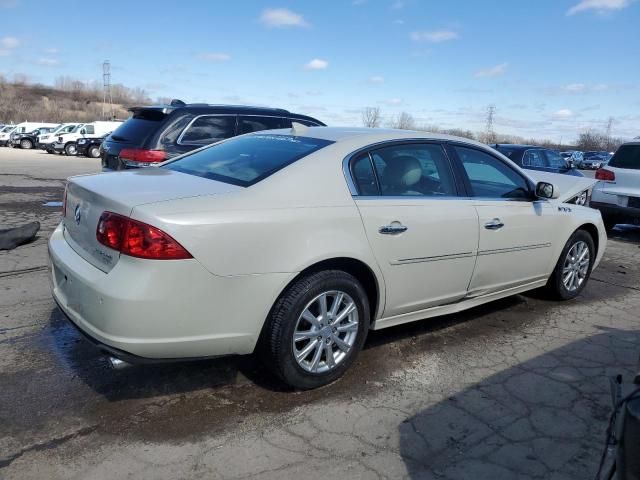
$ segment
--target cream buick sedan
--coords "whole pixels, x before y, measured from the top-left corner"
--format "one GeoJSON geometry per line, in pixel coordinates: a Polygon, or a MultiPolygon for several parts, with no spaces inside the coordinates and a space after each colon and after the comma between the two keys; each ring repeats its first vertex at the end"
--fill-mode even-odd
{"type": "Polygon", "coordinates": [[[111,357],[128,363],[187,359],[259,352],[281,380],[298,389],[314,388],[337,379],[353,363],[369,331],[463,310],[506,296],[542,287],[558,299],[572,299],[580,293],[605,251],[606,235],[599,211],[569,203],[593,184],[590,179],[550,174],[534,178],[492,148],[462,138],[406,131],[295,126],[291,129],[252,133],[208,146],[154,168],[70,177],[65,195],[63,220],[49,240],[53,297],[72,323],[111,357]]]}

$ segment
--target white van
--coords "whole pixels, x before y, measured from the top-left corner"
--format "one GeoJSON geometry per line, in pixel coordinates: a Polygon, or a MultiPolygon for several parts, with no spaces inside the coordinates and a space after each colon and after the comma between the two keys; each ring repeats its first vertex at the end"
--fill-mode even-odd
{"type": "Polygon", "coordinates": [[[59,153],[64,153],[68,155],[75,155],[77,150],[76,143],[79,138],[86,137],[100,137],[110,133],[123,123],[120,121],[97,121],[78,126],[71,132],[60,135],[58,135],[56,141],[51,146],[52,150],[59,153]]]}
{"type": "Polygon", "coordinates": [[[0,130],[0,146],[5,146],[9,143],[11,133],[15,130],[16,126],[14,125],[4,125],[0,130]]]}
{"type": "Polygon", "coordinates": [[[54,142],[60,134],[69,133],[73,131],[78,125],[84,125],[79,123],[63,123],[58,126],[54,131],[38,136],[36,144],[36,148],[47,150],[50,144],[54,142]]]}

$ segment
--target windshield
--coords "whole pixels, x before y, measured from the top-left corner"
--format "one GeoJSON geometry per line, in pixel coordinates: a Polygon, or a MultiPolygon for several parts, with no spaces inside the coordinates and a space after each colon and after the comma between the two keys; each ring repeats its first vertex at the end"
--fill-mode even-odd
{"type": "Polygon", "coordinates": [[[624,145],[619,148],[609,162],[609,166],[618,168],[640,170],[640,144],[633,145],[624,145]]]}
{"type": "Polygon", "coordinates": [[[254,184],[296,161],[332,143],[331,141],[313,138],[283,135],[251,135],[234,138],[214,145],[169,163],[163,167],[176,171],[246,187],[254,184]]]}
{"type": "Polygon", "coordinates": [[[70,133],[78,133],[80,129],[85,125],[83,124],[77,124],[70,133]]]}
{"type": "Polygon", "coordinates": [[[16,127],[12,126],[6,126],[8,127],[4,127],[1,131],[1,133],[6,133],[11,131],[16,127]]]}

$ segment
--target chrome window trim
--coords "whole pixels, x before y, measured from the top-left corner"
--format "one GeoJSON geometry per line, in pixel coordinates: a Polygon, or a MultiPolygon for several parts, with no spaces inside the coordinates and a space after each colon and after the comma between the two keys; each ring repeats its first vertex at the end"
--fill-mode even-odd
{"type": "MultiPolygon", "coordinates": [[[[242,114],[240,113],[236,115],[238,115],[239,119],[242,117],[254,117],[275,118],[284,118],[293,121],[300,120],[307,121],[311,123],[316,123],[311,121],[304,119],[299,119],[287,116],[281,115],[269,115],[247,114],[242,114]]],[[[313,126],[323,126],[317,123],[313,126]]]]}
{"type": "MultiPolygon", "coordinates": [[[[176,141],[176,144],[181,145],[188,145],[205,146],[210,144],[204,145],[200,143],[188,142],[182,142],[182,139],[186,133],[196,120],[203,117],[218,117],[222,116],[229,117],[235,117],[236,121],[236,129],[234,129],[234,134],[237,130],[238,114],[220,113],[222,114],[204,114],[198,115],[191,120],[183,130],[176,141]]],[[[210,143],[214,143],[226,139],[221,139],[215,140],[211,139],[214,140],[210,143]]],[[[233,137],[227,137],[232,138],[233,137]]]]}

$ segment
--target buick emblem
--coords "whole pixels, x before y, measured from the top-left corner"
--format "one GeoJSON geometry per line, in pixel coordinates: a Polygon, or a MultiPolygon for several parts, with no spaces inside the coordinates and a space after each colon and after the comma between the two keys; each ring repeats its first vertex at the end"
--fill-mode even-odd
{"type": "Polygon", "coordinates": [[[78,224],[79,226],[81,219],[81,211],[79,203],[75,208],[74,211],[74,216],[76,224],[78,224]]]}

